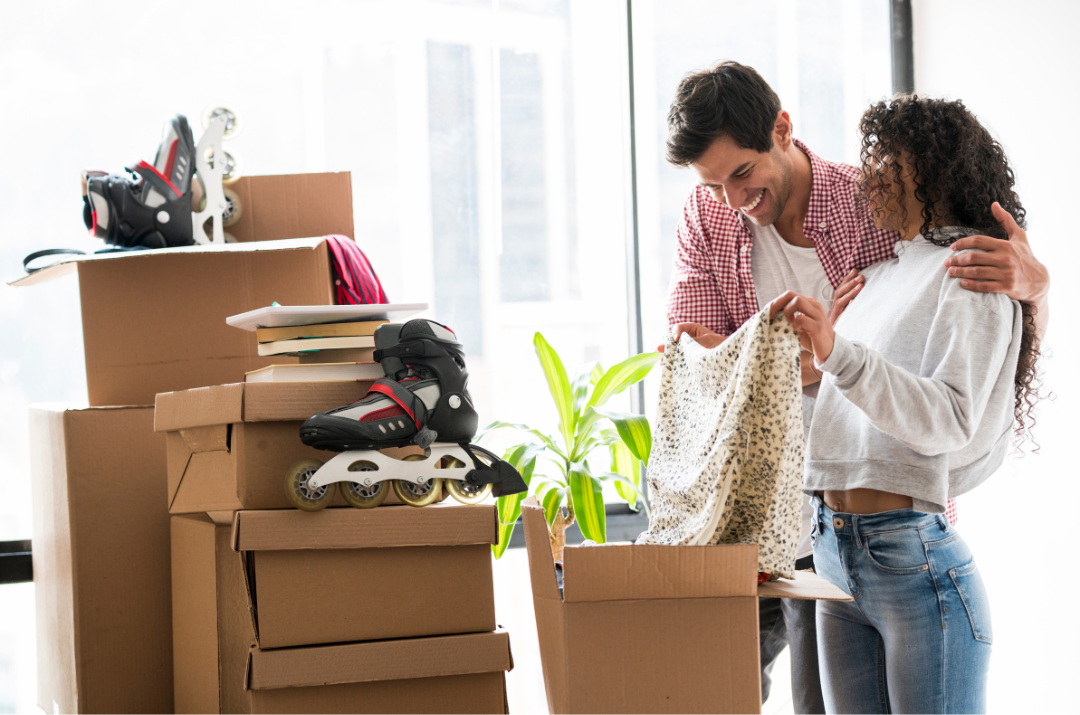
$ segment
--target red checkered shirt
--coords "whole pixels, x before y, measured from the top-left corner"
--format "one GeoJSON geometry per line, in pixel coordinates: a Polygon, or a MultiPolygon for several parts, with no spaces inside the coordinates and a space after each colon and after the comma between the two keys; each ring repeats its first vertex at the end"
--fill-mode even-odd
{"type": "MultiPolygon", "coordinates": [[[[716,200],[709,189],[697,185],[688,197],[678,228],[673,277],[667,304],[668,324],[697,323],[720,334],[729,335],[759,310],[751,269],[752,233],[740,212],[716,200]]],[[[803,228],[804,235],[813,241],[828,280],[835,289],[852,268],[860,270],[874,263],[892,258],[899,234],[875,227],[866,206],[857,201],[856,181],[859,171],[855,166],[820,159],[798,140],[794,143],[810,158],[813,177],[809,205],[803,228]]],[[[950,524],[956,521],[956,503],[951,499],[946,508],[950,524]]]]}

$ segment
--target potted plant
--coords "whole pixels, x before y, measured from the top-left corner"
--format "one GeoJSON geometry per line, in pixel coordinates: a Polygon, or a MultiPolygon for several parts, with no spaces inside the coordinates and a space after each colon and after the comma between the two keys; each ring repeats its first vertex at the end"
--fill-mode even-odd
{"type": "Polygon", "coordinates": [[[553,436],[523,424],[497,421],[487,426],[480,435],[495,429],[510,427],[536,438],[508,449],[503,457],[519,471],[529,487],[527,492],[501,497],[497,501],[499,521],[499,541],[492,548],[496,558],[502,557],[521,512],[521,502],[531,493],[543,507],[550,528],[556,560],[561,560],[565,528],[576,521],[585,538],[600,543],[606,542],[606,519],[602,485],[612,482],[616,491],[634,510],[640,496],[642,465],[647,465],[651,448],[651,430],[646,416],[609,410],[604,407],[610,398],[643,379],[660,359],[659,353],[642,353],[617,364],[605,371],[598,363],[586,364],[571,381],[558,354],[538,331],[534,337],[534,345],[558,414],[558,432],[553,436]],[[611,470],[598,472],[589,463],[602,453],[605,461],[610,460],[611,470]]]}

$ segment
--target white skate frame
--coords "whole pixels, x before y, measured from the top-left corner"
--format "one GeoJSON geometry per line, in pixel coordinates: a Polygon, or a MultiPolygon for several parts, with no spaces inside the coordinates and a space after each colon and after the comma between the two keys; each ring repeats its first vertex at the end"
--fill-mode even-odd
{"type": "Polygon", "coordinates": [[[223,138],[227,122],[224,117],[217,117],[211,121],[209,126],[203,134],[195,150],[196,169],[204,187],[206,203],[203,210],[192,214],[194,240],[198,244],[212,244],[221,245],[225,243],[222,215],[226,206],[223,184],[225,161],[216,161],[212,168],[206,157],[208,149],[212,147],[214,157],[224,157],[223,138]],[[208,237],[203,229],[206,219],[212,217],[212,236],[208,237]]]}
{"type": "Polygon", "coordinates": [[[382,482],[395,479],[417,484],[422,484],[436,478],[464,481],[469,471],[475,468],[471,457],[456,443],[433,443],[429,448],[429,453],[423,460],[405,461],[395,459],[375,450],[354,450],[342,452],[328,461],[310,477],[308,483],[311,488],[317,488],[339,482],[353,482],[366,487],[382,482]],[[461,462],[464,466],[451,468],[436,468],[436,464],[445,456],[452,456],[461,462]],[[348,471],[351,465],[360,461],[372,463],[378,468],[374,471],[348,471]]]}

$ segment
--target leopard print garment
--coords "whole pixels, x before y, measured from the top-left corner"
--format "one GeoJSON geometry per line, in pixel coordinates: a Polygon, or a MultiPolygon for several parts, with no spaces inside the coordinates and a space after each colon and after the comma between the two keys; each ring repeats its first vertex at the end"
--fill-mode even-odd
{"type": "Polygon", "coordinates": [[[765,309],[747,322],[718,348],[707,350],[685,335],[677,344],[669,336],[662,371],[660,399],[647,480],[651,504],[650,528],[637,539],[637,544],[692,545],[755,543],[759,545],[759,572],[793,579],[796,550],[800,539],[803,462],[803,430],[799,346],[794,329],[782,314],[770,325],[765,309]]]}

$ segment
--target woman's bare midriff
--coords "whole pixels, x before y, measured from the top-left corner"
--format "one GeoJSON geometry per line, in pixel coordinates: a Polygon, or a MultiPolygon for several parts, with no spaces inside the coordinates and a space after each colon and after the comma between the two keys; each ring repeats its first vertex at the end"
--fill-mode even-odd
{"type": "Polygon", "coordinates": [[[912,497],[873,489],[860,488],[848,490],[824,490],[823,499],[826,504],[833,512],[859,514],[871,514],[913,507],[912,497]]]}

